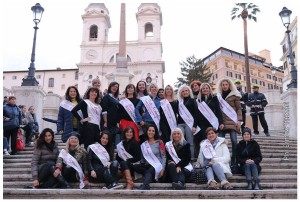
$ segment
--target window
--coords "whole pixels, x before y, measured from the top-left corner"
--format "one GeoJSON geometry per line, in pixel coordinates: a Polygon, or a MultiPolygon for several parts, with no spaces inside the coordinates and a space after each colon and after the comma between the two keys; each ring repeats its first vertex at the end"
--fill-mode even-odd
{"type": "Polygon", "coordinates": [[[272,76],[268,74],[266,74],[267,78],[268,79],[272,79],[272,76]]]}
{"type": "Polygon", "coordinates": [[[65,74],[62,74],[62,78],[65,78],[65,74]]]}
{"type": "Polygon", "coordinates": [[[49,78],[48,85],[48,87],[54,87],[54,78],[49,78]]]}
{"type": "Polygon", "coordinates": [[[17,76],[12,76],[12,80],[16,80],[17,78],[17,76]]]}
{"type": "Polygon", "coordinates": [[[98,36],[98,27],[96,25],[92,25],[90,28],[90,36],[89,34],[90,39],[88,40],[92,41],[96,41],[98,36]]]}
{"type": "Polygon", "coordinates": [[[278,81],[282,83],[282,78],[278,78],[278,81]]]}
{"type": "Polygon", "coordinates": [[[227,76],[232,77],[232,72],[227,71],[227,76]]]}
{"type": "Polygon", "coordinates": [[[222,50],[222,51],[224,54],[231,55],[231,52],[226,50],[222,50]]]}
{"type": "Polygon", "coordinates": [[[276,81],[277,81],[277,77],[275,76],[273,76],[273,80],[276,81]]]}
{"type": "Polygon", "coordinates": [[[265,86],[265,82],[264,81],[260,81],[260,85],[263,86],[265,86]]]}
{"type": "Polygon", "coordinates": [[[65,88],[65,84],[62,84],[61,87],[62,90],[66,89],[65,88]]]}
{"type": "Polygon", "coordinates": [[[235,74],[235,78],[242,80],[241,79],[241,75],[239,74],[235,74]]]}
{"type": "Polygon", "coordinates": [[[214,66],[215,70],[219,69],[218,68],[218,65],[216,63],[214,66]]]}
{"type": "Polygon", "coordinates": [[[229,61],[226,60],[225,62],[225,66],[228,67],[229,67],[229,61]]]}
{"type": "Polygon", "coordinates": [[[234,64],[234,70],[237,70],[237,64],[234,64]]]}
{"type": "Polygon", "coordinates": [[[282,69],[286,70],[287,68],[287,62],[285,61],[283,66],[284,68],[282,69]]]}
{"type": "Polygon", "coordinates": [[[41,79],[41,75],[37,75],[36,77],[37,79],[41,79]]]}
{"type": "Polygon", "coordinates": [[[252,83],[256,83],[257,85],[257,79],[252,79],[252,83]]]}
{"type": "Polygon", "coordinates": [[[268,89],[273,89],[273,85],[272,84],[268,84],[268,89]]]}
{"type": "Polygon", "coordinates": [[[153,25],[151,23],[147,23],[145,26],[145,39],[153,39],[154,35],[153,30],[153,25]]]}
{"type": "Polygon", "coordinates": [[[76,71],[75,74],[75,80],[78,80],[79,75],[79,71],[76,71]]]}
{"type": "Polygon", "coordinates": [[[235,53],[232,53],[232,56],[236,58],[239,58],[239,55],[235,53]]]}

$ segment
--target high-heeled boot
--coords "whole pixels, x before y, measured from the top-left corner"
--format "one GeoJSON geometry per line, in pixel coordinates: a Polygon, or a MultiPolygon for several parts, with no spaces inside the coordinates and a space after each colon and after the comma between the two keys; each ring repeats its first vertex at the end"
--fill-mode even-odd
{"type": "MultiPolygon", "coordinates": [[[[52,176],[61,184],[61,188],[71,189],[72,188],[71,186],[64,178],[60,173],[57,177],[52,176]]],[[[53,174],[55,171],[55,170],[54,166],[50,168],[50,172],[53,174]]]]}
{"type": "Polygon", "coordinates": [[[131,174],[129,169],[126,169],[124,172],[127,184],[126,189],[128,190],[132,190],[133,188],[134,183],[133,182],[131,174]]]}

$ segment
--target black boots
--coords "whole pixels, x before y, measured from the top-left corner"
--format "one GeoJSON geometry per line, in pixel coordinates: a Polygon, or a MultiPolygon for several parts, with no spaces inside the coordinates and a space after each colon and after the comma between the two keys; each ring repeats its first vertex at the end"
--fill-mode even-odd
{"type": "Polygon", "coordinates": [[[247,189],[250,190],[252,190],[253,189],[252,180],[247,180],[248,185],[247,189]]]}
{"type": "Polygon", "coordinates": [[[172,182],[172,188],[175,190],[184,190],[185,188],[184,184],[182,182],[178,181],[176,184],[176,182],[172,182]]]}
{"type": "MultiPolygon", "coordinates": [[[[72,188],[69,183],[65,180],[63,176],[61,174],[56,177],[52,176],[61,184],[61,188],[71,189],[72,188]]],[[[53,165],[50,169],[50,172],[53,174],[55,171],[55,169],[53,165]]]]}

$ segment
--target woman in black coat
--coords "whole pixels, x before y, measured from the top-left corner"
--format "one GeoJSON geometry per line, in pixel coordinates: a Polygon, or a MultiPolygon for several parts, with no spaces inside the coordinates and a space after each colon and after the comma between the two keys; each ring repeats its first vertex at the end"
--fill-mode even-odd
{"type": "Polygon", "coordinates": [[[260,187],[259,180],[258,176],[261,171],[261,168],[259,164],[262,160],[262,156],[259,145],[255,140],[251,139],[251,131],[249,128],[245,128],[243,132],[243,140],[241,140],[237,146],[237,161],[240,165],[242,169],[242,173],[246,176],[246,178],[248,185],[248,190],[254,189],[259,191],[260,187]]]}
{"type": "Polygon", "coordinates": [[[190,176],[190,172],[192,169],[192,165],[190,164],[191,154],[190,149],[190,145],[184,138],[183,131],[179,128],[175,128],[172,132],[170,139],[172,140],[166,143],[167,157],[167,173],[170,177],[172,182],[172,188],[178,190],[185,189],[184,185],[186,181],[186,179],[190,176]]]}

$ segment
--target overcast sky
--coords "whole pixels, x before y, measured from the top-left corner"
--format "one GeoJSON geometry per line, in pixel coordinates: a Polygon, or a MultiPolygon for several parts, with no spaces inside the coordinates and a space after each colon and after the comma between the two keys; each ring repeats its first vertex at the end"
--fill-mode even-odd
{"type": "MultiPolygon", "coordinates": [[[[177,81],[176,77],[180,76],[180,67],[179,62],[194,54],[197,58],[203,58],[222,46],[244,54],[243,33],[243,26],[242,19],[231,20],[231,9],[235,6],[234,1],[228,0],[193,1],[185,0],[138,1],[134,0],[122,1],[112,0],[108,1],[68,0],[2,0],[0,3],[2,18],[1,26],[2,38],[1,48],[3,53],[3,64],[4,70],[25,70],[29,67],[34,33],[31,6],[40,3],[45,10],[39,28],[37,35],[36,60],[36,69],[75,68],[80,61],[80,46],[82,39],[82,17],[85,8],[91,3],[104,3],[109,11],[112,27],[109,31],[109,41],[117,41],[119,37],[120,3],[126,2],[126,40],[137,40],[137,23],[135,14],[140,3],[155,2],[161,7],[163,23],[161,30],[161,39],[163,46],[163,59],[165,63],[166,71],[164,75],[165,85],[172,84],[177,81]]],[[[257,54],[264,49],[270,50],[273,65],[278,66],[283,65],[280,61],[282,50],[280,43],[284,36],[285,29],[278,14],[284,6],[292,10],[291,21],[299,14],[299,9],[296,5],[297,0],[265,0],[261,1],[252,1],[262,10],[257,15],[257,24],[253,21],[248,22],[248,36],[249,52],[257,54]]]]}

